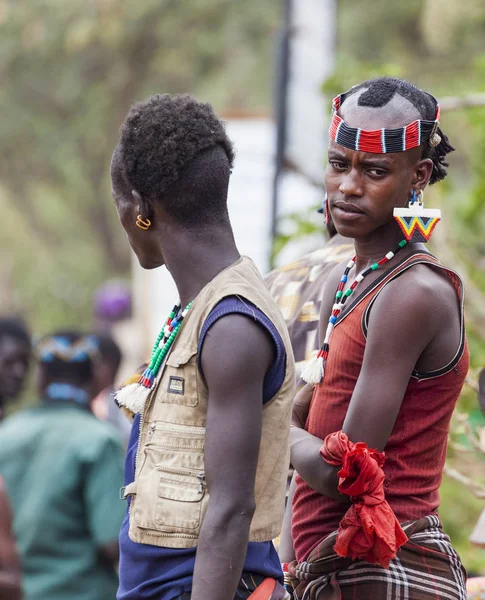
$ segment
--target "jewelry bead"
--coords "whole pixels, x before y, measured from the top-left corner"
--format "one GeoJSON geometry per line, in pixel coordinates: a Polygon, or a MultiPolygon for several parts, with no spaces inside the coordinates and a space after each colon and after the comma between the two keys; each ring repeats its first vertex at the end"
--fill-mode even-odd
{"type": "Polygon", "coordinates": [[[329,343],[335,326],[348,298],[351,296],[354,290],[363,279],[372,272],[377,270],[392,259],[396,253],[407,245],[407,240],[401,240],[395,250],[387,253],[384,258],[369,267],[357,275],[349,288],[344,293],[343,289],[348,279],[348,275],[351,269],[355,266],[356,259],[355,255],[349,262],[338,284],[334,303],[327,327],[325,338],[324,342],[318,353],[316,358],[309,364],[302,374],[302,378],[306,381],[313,384],[320,383],[324,375],[320,374],[325,372],[325,366],[330,348],[329,343]],[[315,376],[315,365],[317,365],[319,374],[315,376]],[[323,361],[323,365],[319,365],[313,361],[323,361]],[[321,377],[319,381],[315,380],[321,377]]]}

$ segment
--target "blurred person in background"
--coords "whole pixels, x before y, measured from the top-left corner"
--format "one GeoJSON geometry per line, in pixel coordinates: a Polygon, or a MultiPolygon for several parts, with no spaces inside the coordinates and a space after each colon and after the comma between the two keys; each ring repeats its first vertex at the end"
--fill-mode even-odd
{"type": "Polygon", "coordinates": [[[97,333],[110,332],[117,324],[130,318],[132,313],[132,305],[131,294],[128,286],[123,281],[108,281],[99,286],[94,293],[93,304],[94,328],[97,333]]]}
{"type": "Polygon", "coordinates": [[[98,419],[111,423],[115,428],[119,434],[124,447],[126,447],[129,439],[131,428],[131,424],[124,414],[120,411],[114,400],[115,387],[115,383],[122,359],[122,354],[120,348],[110,333],[106,333],[94,334],[93,337],[96,341],[99,353],[99,358],[95,364],[95,376],[94,380],[95,396],[92,401],[91,408],[94,414],[98,419]]]}
{"type": "Polygon", "coordinates": [[[7,401],[17,399],[21,393],[27,376],[31,357],[31,337],[26,327],[22,321],[14,318],[5,317],[0,319],[0,422],[4,415],[4,409],[7,401]]]}
{"type": "Polygon", "coordinates": [[[21,570],[19,557],[16,548],[15,541],[12,529],[12,513],[9,501],[2,478],[0,476],[0,600],[21,600],[22,596],[21,589],[21,570]]]}
{"type": "Polygon", "coordinates": [[[273,270],[265,278],[265,282],[272,296],[280,308],[288,328],[297,369],[297,373],[302,370],[306,362],[313,357],[319,348],[318,327],[323,286],[329,274],[338,263],[349,260],[353,254],[353,245],[350,240],[338,234],[325,208],[326,199],[323,208],[319,209],[318,213],[326,213],[325,224],[328,240],[322,248],[310,253],[291,263],[273,270]]]}
{"type": "Polygon", "coordinates": [[[0,430],[0,472],[4,478],[14,514],[14,530],[21,558],[25,600],[107,600],[115,598],[117,586],[118,534],[123,515],[123,506],[119,499],[119,489],[122,483],[123,453],[120,442],[111,427],[97,420],[89,410],[94,380],[94,362],[99,359],[96,341],[77,332],[60,332],[43,338],[37,349],[39,364],[38,390],[42,401],[41,406],[22,411],[6,419],[0,430]]]}

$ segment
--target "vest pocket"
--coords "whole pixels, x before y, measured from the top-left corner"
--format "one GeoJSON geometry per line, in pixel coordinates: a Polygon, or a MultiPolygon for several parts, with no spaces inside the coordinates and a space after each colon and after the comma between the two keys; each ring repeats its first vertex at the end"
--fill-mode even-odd
{"type": "Polygon", "coordinates": [[[183,347],[180,349],[175,348],[173,352],[169,355],[157,395],[158,400],[165,403],[177,404],[192,407],[198,406],[198,382],[199,376],[197,361],[197,352],[183,347]]]}
{"type": "Polygon", "coordinates": [[[205,472],[197,472],[181,467],[170,467],[166,465],[157,464],[156,467],[159,474],[158,492],[155,510],[155,521],[160,530],[169,532],[182,529],[188,531],[198,530],[201,521],[202,501],[206,492],[205,472]]]}

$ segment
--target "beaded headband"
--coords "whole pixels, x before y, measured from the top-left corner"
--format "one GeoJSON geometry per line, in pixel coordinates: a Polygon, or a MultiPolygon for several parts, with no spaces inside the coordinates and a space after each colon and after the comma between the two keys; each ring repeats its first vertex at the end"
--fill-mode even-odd
{"type": "Polygon", "coordinates": [[[67,363],[79,363],[91,360],[95,360],[99,358],[99,351],[97,343],[93,336],[80,337],[77,341],[73,342],[68,338],[63,336],[53,336],[43,339],[37,348],[37,352],[38,358],[41,363],[49,363],[57,359],[67,363]]]}
{"type": "Polygon", "coordinates": [[[427,140],[433,148],[440,143],[441,138],[437,133],[440,116],[440,107],[437,103],[435,121],[423,120],[417,120],[403,127],[396,129],[390,129],[366,130],[348,127],[343,120],[337,113],[349,93],[349,91],[334,98],[332,105],[332,116],[329,131],[330,139],[340,145],[353,150],[379,154],[399,152],[406,151],[419,146],[427,140]]]}

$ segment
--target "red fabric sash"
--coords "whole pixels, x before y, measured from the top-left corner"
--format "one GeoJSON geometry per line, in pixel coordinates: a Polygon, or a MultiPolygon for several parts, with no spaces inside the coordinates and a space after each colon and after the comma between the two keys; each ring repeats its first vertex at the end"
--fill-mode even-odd
{"type": "Polygon", "coordinates": [[[362,442],[352,443],[344,432],[340,431],[327,436],[320,451],[321,456],[329,465],[340,466],[338,491],[351,497],[352,505],[340,522],[334,550],[339,556],[365,560],[387,568],[391,559],[395,558],[397,551],[408,539],[391,508],[385,498],[384,487],[384,473],[382,469],[385,458],[385,454],[369,448],[362,442]]]}

